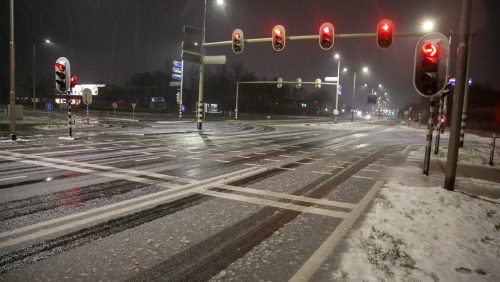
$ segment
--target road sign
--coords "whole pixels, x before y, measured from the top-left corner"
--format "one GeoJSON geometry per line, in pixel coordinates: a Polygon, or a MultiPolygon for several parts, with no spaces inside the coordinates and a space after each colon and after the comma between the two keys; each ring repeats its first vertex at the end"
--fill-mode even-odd
{"type": "Polygon", "coordinates": [[[198,44],[196,44],[191,42],[183,41],[181,47],[182,45],[182,50],[184,50],[199,53],[201,52],[201,46],[198,44]]]}
{"type": "Polygon", "coordinates": [[[338,114],[339,116],[339,111],[336,109],[333,110],[333,115],[337,116],[338,114]]]}
{"type": "Polygon", "coordinates": [[[404,115],[406,116],[410,113],[408,111],[404,111],[404,115]]]}
{"type": "Polygon", "coordinates": [[[87,88],[84,88],[82,92],[82,102],[86,105],[90,105],[92,102],[92,93],[91,89],[87,88]]]}
{"type": "Polygon", "coordinates": [[[218,56],[204,56],[203,59],[204,64],[225,64],[227,60],[225,55],[220,55],[218,56]]]}
{"type": "Polygon", "coordinates": [[[184,24],[183,31],[184,35],[196,37],[202,37],[202,30],[191,26],[185,25],[184,24]]]}
{"type": "Polygon", "coordinates": [[[173,73],[182,74],[182,68],[174,67],[172,67],[172,71],[173,73]]]}
{"type": "Polygon", "coordinates": [[[338,85],[338,95],[341,95],[342,93],[342,86],[340,85],[338,85]]]}
{"type": "Polygon", "coordinates": [[[336,82],[338,81],[338,77],[325,77],[325,82],[336,82]]]}
{"type": "Polygon", "coordinates": [[[297,89],[301,88],[302,84],[302,79],[301,78],[297,78],[296,88],[299,88],[297,89]]]}
{"type": "Polygon", "coordinates": [[[169,83],[170,87],[181,87],[181,81],[172,81],[169,83]]]}
{"type": "Polygon", "coordinates": [[[117,109],[118,104],[115,102],[113,102],[112,105],[113,109],[117,109]]]}
{"type": "Polygon", "coordinates": [[[49,102],[48,102],[44,104],[46,111],[52,111],[53,109],[53,104],[49,102]]]}
{"type": "Polygon", "coordinates": [[[172,75],[172,79],[179,80],[183,79],[181,78],[183,77],[179,74],[173,73],[172,75]]]}
{"type": "Polygon", "coordinates": [[[173,66],[178,68],[182,68],[182,63],[183,62],[174,60],[173,62],[173,66]]]}
{"type": "Polygon", "coordinates": [[[134,102],[132,102],[131,105],[134,110],[135,110],[136,106],[136,103],[134,102]]]}

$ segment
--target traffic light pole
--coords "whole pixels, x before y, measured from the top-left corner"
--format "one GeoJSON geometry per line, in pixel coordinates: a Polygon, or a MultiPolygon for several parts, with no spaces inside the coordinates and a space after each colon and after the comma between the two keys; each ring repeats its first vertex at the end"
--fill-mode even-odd
{"type": "Polygon", "coordinates": [[[202,59],[200,64],[199,73],[199,91],[198,96],[197,119],[197,129],[202,130],[203,119],[204,103],[203,101],[204,97],[204,79],[205,65],[204,61],[205,51],[205,46],[206,24],[207,2],[206,0],[204,2],[204,8],[203,27],[202,31],[201,54],[202,59]]]}
{"type": "Polygon", "coordinates": [[[441,130],[444,125],[442,121],[444,116],[443,114],[444,102],[445,95],[441,94],[439,100],[438,120],[437,127],[437,133],[435,143],[435,147],[434,154],[437,155],[438,155],[439,151],[440,140],[441,130]]]}
{"type": "Polygon", "coordinates": [[[354,116],[354,111],[355,97],[356,81],[356,76],[357,72],[354,72],[353,85],[353,91],[352,100],[351,117],[351,122],[353,122],[354,116]]]}
{"type": "Polygon", "coordinates": [[[429,175],[430,160],[432,147],[432,139],[434,127],[435,107],[435,102],[434,97],[430,97],[430,114],[428,123],[427,144],[426,142],[425,154],[424,163],[423,174],[427,176],[429,175]]]}
{"type": "Polygon", "coordinates": [[[10,136],[11,140],[16,141],[15,116],[15,107],[16,103],[15,94],[15,52],[14,29],[14,1],[10,0],[10,93],[9,97],[10,107],[9,113],[10,119],[10,136]]]}
{"type": "Polygon", "coordinates": [[[468,39],[470,31],[471,15],[471,0],[462,0],[462,7],[460,24],[458,56],[457,55],[456,86],[453,101],[448,153],[447,158],[447,164],[445,170],[445,175],[444,188],[451,191],[454,190],[457,165],[458,158],[459,144],[460,125],[463,107],[464,95],[465,88],[468,83],[467,78],[466,80],[468,49],[468,39]]]}
{"type": "Polygon", "coordinates": [[[181,120],[182,118],[182,110],[183,92],[183,86],[184,68],[184,60],[181,60],[181,70],[182,68],[181,77],[181,81],[179,99],[179,114],[178,119],[181,120]]]}
{"type": "MultiPolygon", "coordinates": [[[[338,65],[338,74],[337,79],[336,94],[335,105],[335,109],[337,112],[338,114],[338,98],[339,94],[340,76],[340,60],[339,58],[338,65]]],[[[337,124],[337,115],[334,115],[334,124],[337,124]]]]}
{"type": "Polygon", "coordinates": [[[468,42],[469,45],[467,58],[466,77],[466,84],[464,94],[463,110],[462,117],[460,136],[460,147],[464,147],[464,138],[466,126],[467,117],[468,99],[470,88],[468,81],[470,77],[469,76],[470,61],[471,53],[471,41],[472,35],[470,34],[469,33],[468,42]]]}
{"type": "Polygon", "coordinates": [[[68,91],[67,92],[66,100],[67,106],[68,124],[68,131],[70,139],[73,135],[72,134],[72,119],[71,104],[71,100],[70,96],[71,90],[70,90],[68,91]]]}

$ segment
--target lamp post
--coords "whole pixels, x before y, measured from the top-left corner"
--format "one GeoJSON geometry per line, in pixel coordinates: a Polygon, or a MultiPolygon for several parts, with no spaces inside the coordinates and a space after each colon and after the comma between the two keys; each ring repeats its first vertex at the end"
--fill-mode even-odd
{"type": "Polygon", "coordinates": [[[339,54],[335,54],[334,57],[337,61],[338,59],[337,72],[337,82],[336,91],[335,108],[334,117],[334,121],[335,125],[337,123],[338,105],[339,92],[340,78],[340,64],[341,66],[340,58],[339,54]]]}
{"type": "Polygon", "coordinates": [[[14,1],[10,0],[10,89],[9,98],[10,110],[9,114],[10,118],[10,136],[12,141],[16,140],[15,121],[15,103],[16,105],[15,98],[15,54],[14,25],[14,1]]]}
{"type": "MultiPolygon", "coordinates": [[[[351,122],[353,122],[354,113],[355,97],[356,87],[356,83],[357,71],[354,71],[353,80],[353,89],[352,100],[351,117],[351,122]]],[[[368,67],[364,66],[362,69],[363,74],[364,73],[368,73],[368,67]]],[[[344,68],[345,73],[347,70],[347,68],[344,68]]]]}

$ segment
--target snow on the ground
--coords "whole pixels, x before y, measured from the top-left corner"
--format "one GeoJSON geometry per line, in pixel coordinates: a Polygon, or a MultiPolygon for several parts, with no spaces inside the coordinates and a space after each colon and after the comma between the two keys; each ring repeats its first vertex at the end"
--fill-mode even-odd
{"type": "Polygon", "coordinates": [[[382,188],[366,215],[346,240],[346,252],[342,255],[337,270],[332,273],[332,280],[337,281],[500,281],[500,205],[467,196],[458,192],[450,192],[438,187],[423,187],[405,186],[400,182],[390,181],[382,188]]]}
{"type": "MultiPolygon", "coordinates": [[[[475,165],[487,165],[489,164],[491,148],[489,147],[465,146],[459,149],[459,153],[458,160],[461,163],[475,165]]],[[[438,155],[434,155],[434,143],[433,145],[431,154],[431,158],[440,158],[445,159],[447,158],[448,148],[447,146],[441,146],[439,150],[438,155]]],[[[408,157],[424,159],[425,147],[423,146],[417,149],[410,152],[408,157]]],[[[496,165],[500,165],[500,147],[495,150],[494,162],[496,165]]]]}

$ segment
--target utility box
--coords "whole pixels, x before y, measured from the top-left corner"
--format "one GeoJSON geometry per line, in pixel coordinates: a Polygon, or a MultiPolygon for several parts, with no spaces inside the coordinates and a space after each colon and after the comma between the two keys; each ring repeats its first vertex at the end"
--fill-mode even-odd
{"type": "MultiPolygon", "coordinates": [[[[15,116],[15,120],[22,120],[24,119],[23,112],[23,105],[15,105],[14,110],[15,116]]],[[[10,104],[8,107],[8,119],[10,116],[10,104]]]]}

